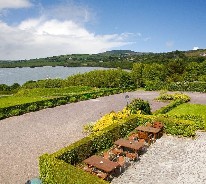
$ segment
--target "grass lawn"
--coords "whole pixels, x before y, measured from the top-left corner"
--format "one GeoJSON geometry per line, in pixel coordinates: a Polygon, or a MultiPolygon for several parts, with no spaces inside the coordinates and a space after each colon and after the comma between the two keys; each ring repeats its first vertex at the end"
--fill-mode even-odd
{"type": "Polygon", "coordinates": [[[59,88],[42,88],[26,89],[22,89],[14,96],[20,96],[35,97],[39,96],[44,97],[52,97],[61,96],[65,96],[69,94],[75,94],[85,92],[90,92],[100,90],[97,88],[95,88],[83,86],[71,86],[73,87],[59,88]]]}
{"type": "Polygon", "coordinates": [[[0,96],[0,108],[16,105],[32,102],[39,101],[56,97],[65,96],[71,94],[76,94],[90,92],[100,90],[97,88],[88,87],[82,86],[73,86],[75,87],[59,88],[41,88],[27,89],[23,89],[21,90],[16,94],[9,96],[0,96]]]}
{"type": "Polygon", "coordinates": [[[192,104],[187,103],[183,104],[175,108],[167,113],[167,114],[172,115],[187,115],[185,114],[196,115],[205,116],[206,114],[206,105],[196,104],[192,104]]]}
{"type": "Polygon", "coordinates": [[[19,105],[20,104],[32,102],[39,101],[46,99],[48,99],[48,96],[47,98],[45,97],[20,97],[12,96],[8,96],[6,97],[1,97],[0,100],[0,108],[11,106],[15,105],[19,105]]]}

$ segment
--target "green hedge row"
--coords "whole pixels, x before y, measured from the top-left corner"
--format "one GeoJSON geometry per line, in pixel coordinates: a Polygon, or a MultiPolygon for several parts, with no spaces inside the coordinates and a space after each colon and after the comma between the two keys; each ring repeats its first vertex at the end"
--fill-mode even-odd
{"type": "Polygon", "coordinates": [[[182,120],[189,120],[195,122],[195,126],[197,130],[206,130],[206,120],[203,116],[199,115],[193,115],[189,114],[183,115],[174,115],[164,114],[166,115],[162,115],[166,118],[172,118],[182,120]]]}
{"type": "Polygon", "coordinates": [[[70,164],[65,163],[65,162],[47,154],[43,155],[42,155],[39,160],[40,168],[41,178],[43,178],[43,183],[46,184],[108,184],[108,182],[101,180],[97,177],[88,173],[85,172],[81,169],[74,166],[70,164]]]}
{"type": "Polygon", "coordinates": [[[130,116],[132,117],[128,118],[124,121],[118,124],[114,124],[106,128],[101,131],[96,132],[98,133],[93,133],[86,137],[78,141],[71,145],[60,150],[54,154],[56,158],[63,160],[66,162],[74,165],[80,162],[86,158],[94,154],[112,146],[114,141],[122,137],[124,137],[137,127],[138,125],[144,123],[141,121],[137,119],[140,117],[134,116],[130,116]]]}
{"type": "Polygon", "coordinates": [[[187,91],[202,92],[206,92],[206,82],[178,82],[174,83],[175,82],[169,84],[171,85],[168,86],[168,90],[171,91],[187,91]]]}
{"type": "Polygon", "coordinates": [[[166,106],[163,107],[153,113],[155,115],[160,114],[164,114],[170,111],[176,107],[186,102],[183,100],[178,99],[178,100],[173,101],[166,106]]]}
{"type": "Polygon", "coordinates": [[[97,92],[83,93],[81,94],[71,95],[43,100],[30,103],[26,103],[18,105],[1,108],[0,109],[0,119],[3,119],[9,117],[23,114],[29,112],[35,111],[46,108],[50,107],[54,107],[60,105],[66,104],[70,102],[75,102],[89,99],[96,98],[101,96],[105,96],[109,95],[123,92],[132,90],[132,88],[123,89],[113,88],[109,88],[111,89],[101,90],[97,92]]]}
{"type": "Polygon", "coordinates": [[[163,122],[164,124],[164,131],[166,134],[177,135],[183,136],[186,137],[191,137],[195,136],[195,133],[198,128],[196,125],[196,121],[188,120],[185,119],[185,120],[173,117],[170,117],[166,115],[161,115],[163,114],[155,116],[155,120],[158,121],[163,122]]]}
{"type": "Polygon", "coordinates": [[[206,92],[206,82],[175,82],[167,83],[160,81],[147,81],[145,85],[145,90],[152,91],[157,90],[161,90],[178,91],[185,91],[202,92],[206,92]]]}
{"type": "MultiPolygon", "coordinates": [[[[118,124],[114,124],[95,134],[91,134],[88,136],[60,150],[50,155],[45,154],[40,157],[39,165],[40,169],[40,177],[44,183],[49,184],[55,182],[59,184],[68,183],[82,183],[81,178],[77,178],[80,172],[77,167],[73,167],[70,165],[75,165],[81,162],[85,159],[92,155],[100,152],[103,150],[112,146],[115,140],[126,136],[138,126],[147,122],[159,121],[164,122],[165,132],[172,135],[194,136],[197,129],[194,121],[188,120],[183,120],[172,117],[164,117],[164,115],[160,115],[156,116],[152,115],[132,115],[131,117],[124,120],[118,124]],[[68,168],[70,169],[68,172],[68,168]]],[[[92,183],[92,178],[89,178],[86,172],[83,172],[81,177],[86,178],[84,183],[92,183]]],[[[97,178],[97,182],[101,182],[103,181],[97,178]]]]}
{"type": "MultiPolygon", "coordinates": [[[[97,133],[99,134],[92,134],[56,152],[51,155],[42,155],[39,162],[40,170],[40,177],[44,183],[49,184],[55,181],[59,181],[55,183],[61,184],[66,183],[70,184],[71,183],[82,183],[77,179],[78,171],[70,172],[70,177],[67,177],[63,183],[61,182],[59,174],[53,172],[57,169],[59,173],[64,173],[64,164],[69,164],[74,165],[82,161],[92,155],[112,146],[114,141],[120,138],[120,137],[124,137],[137,126],[138,126],[140,121],[137,121],[137,117],[133,117],[122,123],[118,125],[112,125],[104,130],[97,133]],[[55,166],[56,160],[62,160],[61,165],[55,166]],[[48,159],[45,161],[41,161],[47,156],[55,159],[48,159]]],[[[86,183],[93,183],[89,180],[85,180],[86,183]]],[[[87,174],[86,172],[81,175],[84,176],[87,174]]],[[[97,179],[97,182],[99,182],[103,180],[97,179]]]]}

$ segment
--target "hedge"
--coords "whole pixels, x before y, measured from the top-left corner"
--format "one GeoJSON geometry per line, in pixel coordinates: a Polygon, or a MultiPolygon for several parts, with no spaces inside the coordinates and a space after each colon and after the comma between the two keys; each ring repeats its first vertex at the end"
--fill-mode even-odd
{"type": "Polygon", "coordinates": [[[54,107],[60,105],[66,104],[66,103],[70,102],[70,103],[99,97],[101,96],[105,96],[113,94],[120,93],[126,91],[130,91],[134,89],[130,88],[124,88],[120,89],[116,88],[110,88],[112,89],[101,90],[97,92],[84,93],[80,94],[64,96],[60,97],[43,100],[29,103],[20,104],[18,105],[1,108],[0,109],[0,119],[2,119],[13,116],[20,115],[25,113],[39,110],[50,107],[54,107]]]}
{"type": "Polygon", "coordinates": [[[47,154],[43,155],[39,159],[41,178],[45,179],[43,181],[44,184],[107,184],[109,183],[105,181],[98,178],[98,177],[85,172],[81,169],[74,166],[70,164],[68,164],[63,161],[51,156],[47,154]]]}
{"type": "MultiPolygon", "coordinates": [[[[44,183],[48,184],[53,183],[63,184],[66,183],[83,183],[82,178],[86,178],[85,182],[89,183],[93,183],[93,178],[90,178],[86,172],[81,172],[79,168],[74,166],[82,161],[92,155],[100,152],[107,148],[111,147],[113,144],[113,142],[122,137],[126,136],[138,126],[147,122],[160,121],[164,123],[164,131],[169,134],[174,135],[190,136],[194,136],[197,129],[194,121],[177,119],[173,117],[164,117],[164,115],[153,116],[151,115],[133,115],[129,118],[128,118],[117,124],[114,124],[97,133],[90,134],[90,135],[62,149],[50,155],[46,154],[40,156],[39,164],[40,170],[40,177],[44,183]]],[[[98,178],[95,181],[100,183],[103,181],[98,178]]]]}
{"type": "Polygon", "coordinates": [[[173,82],[167,83],[169,82],[155,81],[147,81],[145,86],[145,90],[152,91],[157,90],[161,90],[178,91],[183,91],[200,92],[206,92],[206,82],[173,82]]]}
{"type": "Polygon", "coordinates": [[[153,113],[155,115],[160,114],[164,114],[168,112],[174,108],[184,103],[185,103],[185,101],[180,99],[173,101],[169,104],[168,105],[161,108],[153,113]]]}
{"type": "Polygon", "coordinates": [[[163,115],[163,117],[168,118],[170,118],[182,120],[189,120],[195,122],[195,126],[197,130],[206,130],[206,121],[205,117],[198,115],[193,115],[189,114],[183,115],[174,115],[167,114],[163,115]]]}
{"type": "Polygon", "coordinates": [[[206,92],[206,82],[176,82],[176,83],[174,82],[172,83],[170,83],[167,87],[168,90],[171,91],[187,91],[202,92],[206,92]]]}

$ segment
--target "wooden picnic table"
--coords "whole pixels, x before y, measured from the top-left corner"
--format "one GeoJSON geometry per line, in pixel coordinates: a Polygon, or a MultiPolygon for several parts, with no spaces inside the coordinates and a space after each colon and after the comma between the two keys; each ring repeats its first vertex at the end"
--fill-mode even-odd
{"type": "Polygon", "coordinates": [[[163,126],[164,127],[162,123],[160,122],[155,122],[153,125],[154,128],[161,128],[159,129],[163,130],[163,126]]]}
{"type": "Polygon", "coordinates": [[[100,156],[94,155],[84,160],[83,162],[89,165],[91,165],[107,173],[111,173],[113,171],[117,168],[120,167],[120,164],[116,162],[111,161],[100,156]]]}
{"type": "Polygon", "coordinates": [[[116,145],[127,148],[132,149],[136,152],[137,152],[144,146],[144,142],[140,142],[132,140],[127,140],[122,138],[120,139],[119,139],[113,143],[116,145]]]}
{"type": "Polygon", "coordinates": [[[154,134],[154,139],[156,139],[157,135],[161,130],[160,128],[157,128],[145,126],[139,126],[135,129],[139,131],[140,131],[154,134]]]}

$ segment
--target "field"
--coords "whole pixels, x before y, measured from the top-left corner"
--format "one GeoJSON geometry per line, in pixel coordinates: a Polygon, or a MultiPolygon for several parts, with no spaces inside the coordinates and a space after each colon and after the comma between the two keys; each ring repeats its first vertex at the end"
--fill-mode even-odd
{"type": "Polygon", "coordinates": [[[1,96],[0,99],[0,108],[16,105],[32,102],[39,101],[56,97],[65,96],[71,94],[77,94],[85,92],[90,92],[99,90],[96,88],[81,86],[74,86],[76,87],[60,88],[40,88],[28,89],[24,89],[20,90],[17,94],[10,96],[1,96]]]}
{"type": "Polygon", "coordinates": [[[8,107],[10,106],[22,104],[26,103],[39,101],[41,100],[48,99],[48,97],[22,97],[12,96],[9,96],[5,97],[1,97],[0,100],[0,108],[8,107]]]}
{"type": "Polygon", "coordinates": [[[206,112],[206,105],[196,104],[192,104],[187,103],[183,104],[177,107],[169,112],[167,113],[170,115],[187,115],[185,114],[196,115],[205,116],[206,112]]]}

